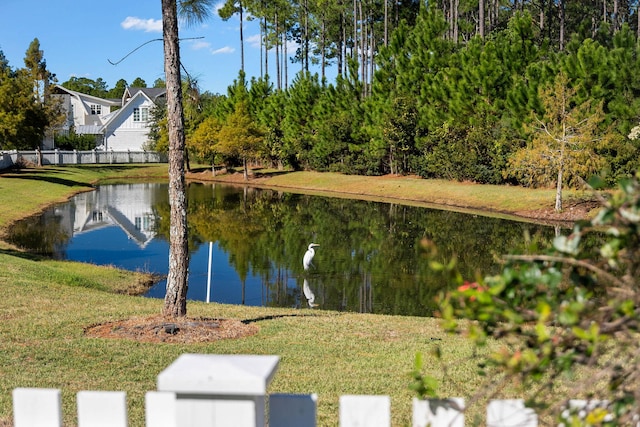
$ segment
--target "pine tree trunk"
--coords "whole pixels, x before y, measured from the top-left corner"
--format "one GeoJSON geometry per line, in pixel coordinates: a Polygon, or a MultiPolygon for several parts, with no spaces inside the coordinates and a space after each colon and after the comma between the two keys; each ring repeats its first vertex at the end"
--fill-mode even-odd
{"type": "Polygon", "coordinates": [[[245,72],[244,71],[245,67],[244,58],[244,48],[243,27],[243,8],[242,1],[239,1],[239,8],[240,28],[239,28],[241,51],[241,71],[245,72]]]}
{"type": "Polygon", "coordinates": [[[478,17],[479,15],[479,26],[478,28],[480,37],[484,39],[485,35],[485,5],[484,0],[479,0],[478,17]]]}
{"type": "Polygon", "coordinates": [[[265,76],[266,78],[269,74],[268,55],[267,30],[267,23],[266,16],[263,20],[263,28],[262,32],[263,32],[264,48],[264,52],[265,58],[264,56],[265,64],[265,76]]]}
{"type": "Polygon", "coordinates": [[[340,76],[343,71],[343,63],[346,56],[346,29],[345,15],[342,11],[342,0],[340,0],[338,3],[340,7],[340,25],[339,32],[337,66],[337,72],[340,76]]]}
{"type": "Polygon", "coordinates": [[[187,316],[186,298],[188,283],[188,266],[187,209],[184,156],[185,143],[184,118],[182,99],[177,11],[176,0],[162,0],[164,55],[166,82],[167,110],[169,145],[169,181],[170,227],[169,267],[163,311],[163,315],[173,317],[187,316]]]}
{"type": "Polygon", "coordinates": [[[275,24],[275,38],[274,36],[275,44],[276,78],[276,85],[278,90],[280,90],[282,86],[281,67],[280,58],[279,33],[279,29],[278,14],[276,11],[274,18],[275,24]]]}
{"type": "MultiPolygon", "coordinates": [[[[364,42],[365,33],[364,24],[364,19],[362,9],[362,0],[358,1],[359,7],[360,31],[360,76],[361,82],[365,83],[365,71],[366,63],[365,54],[366,48],[364,42]]],[[[363,85],[363,96],[365,95],[364,91],[366,90],[363,85]]]]}
{"type": "Polygon", "coordinates": [[[452,12],[453,21],[452,19],[453,27],[453,35],[452,40],[453,38],[454,43],[458,43],[459,28],[458,24],[459,16],[459,0],[454,0],[454,8],[452,12]]]}
{"type": "Polygon", "coordinates": [[[357,22],[357,1],[353,0],[353,39],[351,55],[352,58],[356,58],[357,53],[358,51],[357,22]]]}
{"type": "Polygon", "coordinates": [[[388,0],[384,0],[384,47],[388,46],[388,0]]]}
{"type": "Polygon", "coordinates": [[[309,72],[309,45],[310,41],[309,26],[309,13],[307,0],[304,0],[304,68],[305,72],[309,72]]]}
{"type": "Polygon", "coordinates": [[[560,0],[559,9],[560,18],[559,41],[559,50],[562,51],[564,50],[564,43],[565,21],[565,0],[560,0]]]}
{"type": "Polygon", "coordinates": [[[322,17],[321,28],[321,81],[324,85],[326,74],[326,60],[325,47],[326,37],[325,18],[323,13],[322,17]]]}
{"type": "Polygon", "coordinates": [[[284,32],[283,30],[283,38],[282,42],[284,51],[283,59],[284,77],[284,85],[285,91],[288,87],[288,53],[287,48],[286,27],[284,32]]]}

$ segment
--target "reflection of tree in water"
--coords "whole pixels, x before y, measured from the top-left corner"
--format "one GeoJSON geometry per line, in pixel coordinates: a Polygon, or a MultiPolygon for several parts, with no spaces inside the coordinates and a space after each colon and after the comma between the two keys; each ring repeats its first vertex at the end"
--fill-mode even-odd
{"type": "Polygon", "coordinates": [[[72,236],[72,228],[64,227],[63,217],[55,214],[54,210],[48,210],[41,215],[27,218],[12,225],[9,230],[6,239],[11,243],[18,245],[21,249],[26,250],[32,253],[44,255],[58,259],[64,259],[64,248],[72,236]]]}
{"type": "MultiPolygon", "coordinates": [[[[434,299],[446,282],[440,274],[430,269],[428,259],[421,257],[420,242],[424,238],[435,244],[437,251],[432,258],[443,263],[456,256],[464,276],[473,279],[477,271],[488,273],[497,270],[496,256],[523,246],[525,230],[543,235],[545,239],[553,238],[553,229],[492,218],[392,204],[292,194],[246,187],[242,189],[227,186],[193,184],[189,186],[189,210],[190,246],[195,250],[202,242],[215,241],[227,254],[243,283],[250,272],[261,277],[268,302],[274,305],[297,305],[296,300],[306,303],[301,282],[294,279],[303,275],[301,259],[311,241],[322,244],[313,261],[317,267],[309,284],[317,295],[322,295],[323,308],[384,313],[430,315],[435,306],[434,299]]],[[[165,208],[156,207],[159,217],[158,233],[165,234],[168,226],[168,200],[165,208]]]]}

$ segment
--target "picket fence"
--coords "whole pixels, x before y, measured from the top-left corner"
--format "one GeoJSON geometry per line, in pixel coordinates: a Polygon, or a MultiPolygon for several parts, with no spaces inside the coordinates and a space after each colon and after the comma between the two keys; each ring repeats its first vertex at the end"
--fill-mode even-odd
{"type": "MultiPolygon", "coordinates": [[[[183,354],[157,376],[158,391],[147,391],[145,398],[145,422],[147,427],[203,427],[207,426],[252,427],[316,427],[317,395],[266,394],[266,388],[274,375],[279,361],[279,356],[183,354]]],[[[13,392],[14,427],[62,427],[61,391],[57,389],[17,388],[13,392]]],[[[122,391],[79,391],[77,395],[77,427],[128,427],[126,393],[122,391]]],[[[345,395],[339,399],[339,426],[344,427],[389,427],[391,423],[391,404],[389,396],[345,395]]],[[[464,400],[460,398],[451,399],[413,400],[412,427],[464,427],[464,400]]],[[[522,399],[490,401],[487,407],[486,425],[490,427],[534,427],[538,425],[537,414],[530,408],[526,408],[522,399]]],[[[580,413],[582,418],[595,407],[593,402],[570,400],[571,414],[580,413]]]]}
{"type": "Polygon", "coordinates": [[[22,151],[14,150],[0,153],[0,169],[5,169],[17,165],[27,163],[38,165],[67,165],[90,164],[111,164],[134,163],[167,163],[167,155],[162,153],[146,151],[117,151],[109,150],[105,151],[97,150],[82,151],[72,150],[56,150],[42,150],[22,151]]]}

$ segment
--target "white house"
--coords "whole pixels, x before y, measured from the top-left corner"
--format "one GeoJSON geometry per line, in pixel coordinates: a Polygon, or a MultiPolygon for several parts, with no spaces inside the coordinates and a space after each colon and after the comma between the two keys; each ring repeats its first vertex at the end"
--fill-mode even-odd
{"type": "Polygon", "coordinates": [[[141,151],[147,142],[151,116],[151,111],[164,96],[166,92],[164,88],[127,88],[120,100],[112,100],[100,98],[67,89],[57,84],[54,92],[62,101],[62,105],[67,113],[67,119],[62,127],[62,131],[69,131],[72,126],[77,134],[96,135],[96,147],[101,149],[118,151],[122,150],[141,151]]]}

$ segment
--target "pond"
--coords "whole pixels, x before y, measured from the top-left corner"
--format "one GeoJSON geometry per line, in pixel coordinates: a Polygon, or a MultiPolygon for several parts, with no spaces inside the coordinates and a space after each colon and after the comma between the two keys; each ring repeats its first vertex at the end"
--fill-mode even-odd
{"type": "MultiPolygon", "coordinates": [[[[188,300],[259,306],[304,307],[385,314],[431,316],[435,309],[435,297],[449,286],[442,275],[429,267],[430,261],[446,262],[455,257],[465,278],[473,281],[477,273],[490,274],[499,271],[498,257],[502,254],[522,248],[532,240],[550,241],[554,235],[553,227],[449,211],[378,202],[314,196],[240,186],[191,183],[188,187],[188,213],[190,257],[188,300]],[[318,244],[309,270],[303,270],[303,255],[311,242],[318,244]]],[[[51,208],[39,216],[25,219],[14,226],[8,240],[32,253],[45,254],[54,258],[86,262],[166,275],[168,266],[169,205],[167,184],[145,184],[102,185],[94,191],[77,195],[68,202],[51,208]]],[[[166,285],[164,279],[151,288],[145,296],[163,299],[166,285]]]]}

